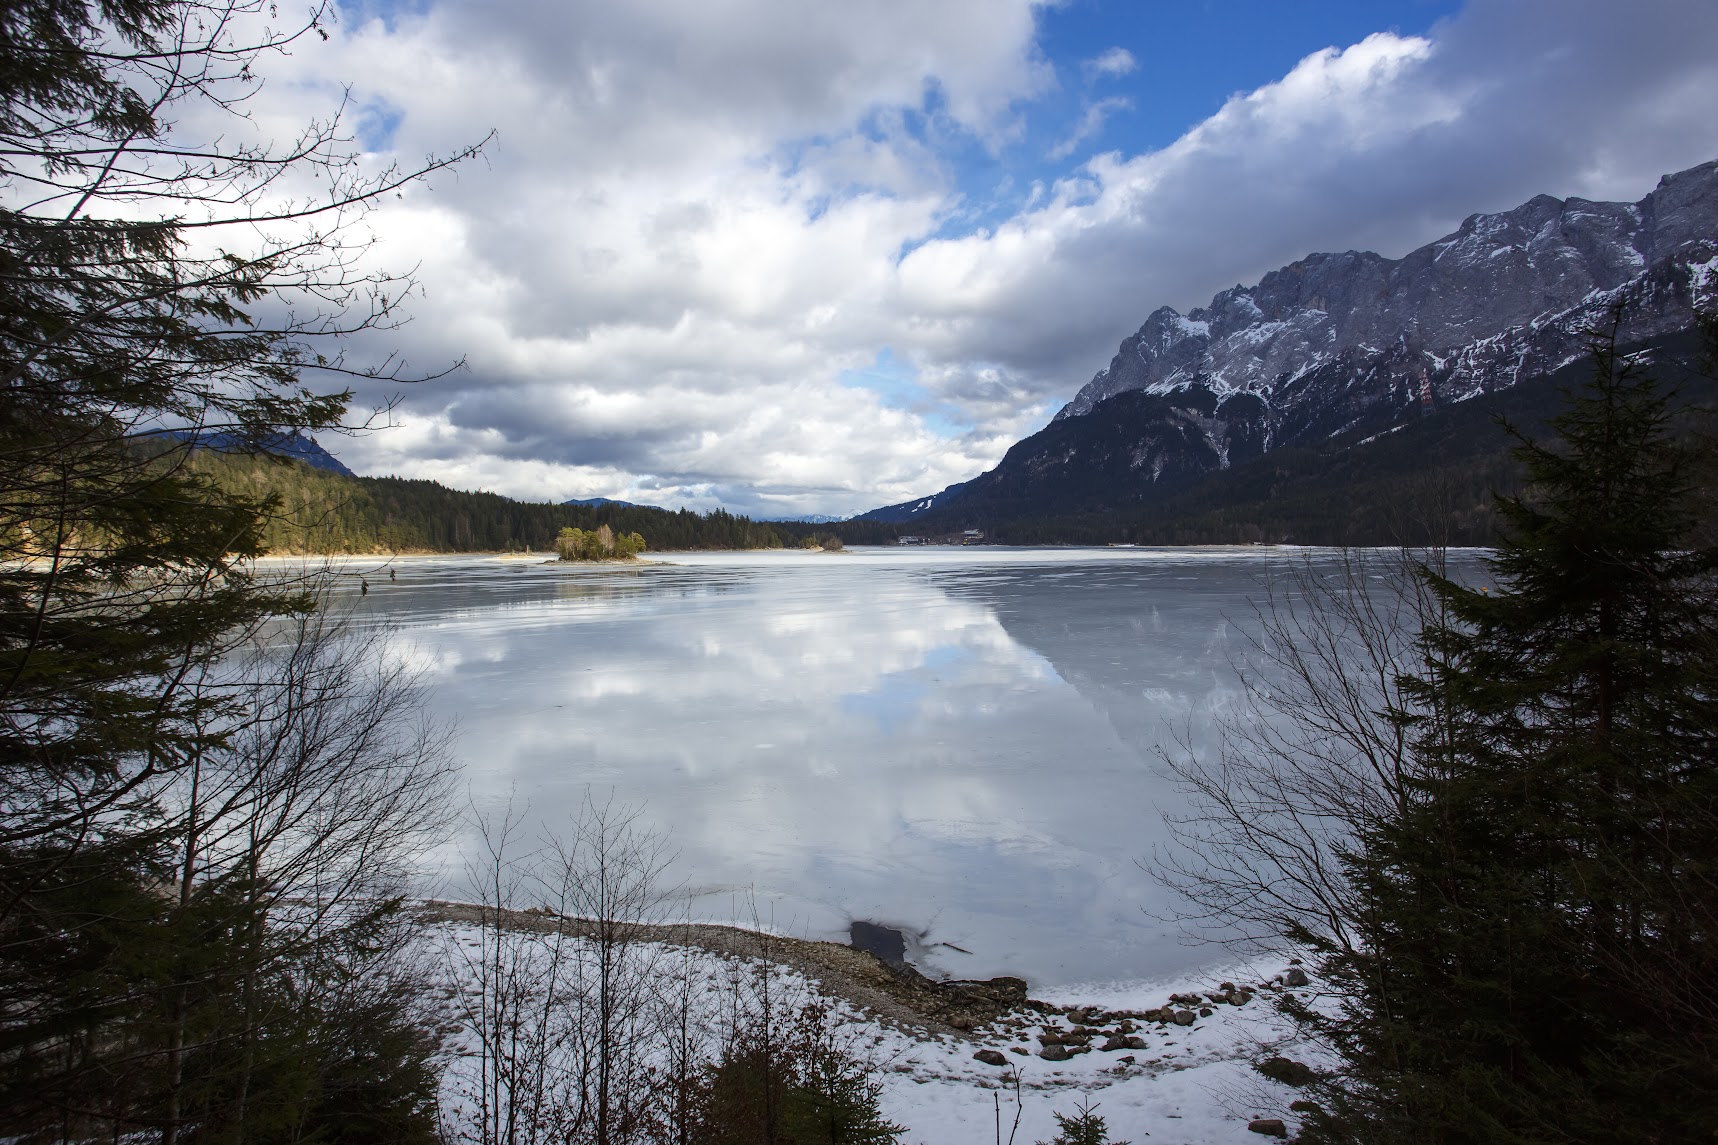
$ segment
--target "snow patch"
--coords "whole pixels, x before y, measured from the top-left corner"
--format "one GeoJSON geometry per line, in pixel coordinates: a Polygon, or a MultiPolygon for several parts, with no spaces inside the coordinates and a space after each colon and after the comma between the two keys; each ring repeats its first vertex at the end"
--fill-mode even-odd
{"type": "Polygon", "coordinates": [[[1406,422],[1389,428],[1381,432],[1367,437],[1355,442],[1352,448],[1366,445],[1398,432],[1407,427],[1406,422]]]}
{"type": "MultiPolygon", "coordinates": [[[[1298,1094],[1255,1073],[1250,1062],[1278,1052],[1314,1064],[1305,1047],[1290,1048],[1294,1029],[1274,1007],[1274,985],[1240,1008],[1218,1003],[1188,1027],[1143,1023],[1140,1028],[1147,1049],[1080,1054],[1065,1062],[1049,1062],[1036,1057],[1037,1039],[995,1038],[996,1029],[976,1031],[973,1040],[939,1039],[903,1049],[884,1092],[885,1112],[908,1129],[902,1140],[913,1145],[989,1145],[996,1140],[997,1112],[1006,1141],[1017,1109],[1021,1118],[1015,1142],[1045,1141],[1055,1136],[1054,1112],[1070,1113],[1083,1095],[1105,1119],[1111,1140],[1164,1141],[1194,1145],[1231,1145],[1248,1140],[1245,1123],[1257,1117],[1283,1117],[1292,1128],[1296,1120],[1286,1107],[1298,1094]],[[1010,1061],[1009,1067],[982,1066],[971,1058],[979,1047],[1000,1049],[1010,1061]],[[1012,1083],[1002,1081],[1020,1070],[1019,1106],[1012,1083]]],[[[1058,989],[1042,1000],[1058,1007],[1098,1006],[1105,1011],[1145,1012],[1163,1005],[1168,994],[1205,994],[1217,989],[1219,976],[1213,972],[1193,980],[1093,984],[1058,989]]],[[[1241,984],[1265,983],[1278,966],[1263,963],[1232,968],[1219,977],[1241,984]]],[[[1060,1016],[1030,1023],[1030,1029],[1071,1029],[1072,1021],[1060,1016]]],[[[1311,992],[1302,990],[1301,1000],[1319,1004],[1311,992]]]]}
{"type": "Polygon", "coordinates": [[[1689,262],[1688,267],[1691,291],[1703,302],[1714,290],[1714,279],[1718,277],[1718,254],[1703,262],[1689,262]]]}

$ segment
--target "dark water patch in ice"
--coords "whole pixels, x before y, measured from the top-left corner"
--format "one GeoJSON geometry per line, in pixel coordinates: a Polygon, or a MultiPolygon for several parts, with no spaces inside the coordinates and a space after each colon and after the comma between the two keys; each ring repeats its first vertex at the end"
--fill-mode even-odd
{"type": "Polygon", "coordinates": [[[904,965],[906,945],[905,936],[900,930],[862,920],[855,920],[850,923],[850,947],[872,954],[887,964],[894,966],[904,965]]]}

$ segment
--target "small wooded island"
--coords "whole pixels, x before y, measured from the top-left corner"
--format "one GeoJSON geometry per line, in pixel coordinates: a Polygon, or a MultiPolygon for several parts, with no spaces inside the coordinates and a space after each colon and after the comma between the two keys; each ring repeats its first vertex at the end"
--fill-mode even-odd
{"type": "Polygon", "coordinates": [[[593,530],[588,531],[573,527],[563,527],[557,536],[556,548],[560,561],[574,561],[633,560],[646,549],[646,542],[640,533],[618,534],[606,523],[593,530]]]}

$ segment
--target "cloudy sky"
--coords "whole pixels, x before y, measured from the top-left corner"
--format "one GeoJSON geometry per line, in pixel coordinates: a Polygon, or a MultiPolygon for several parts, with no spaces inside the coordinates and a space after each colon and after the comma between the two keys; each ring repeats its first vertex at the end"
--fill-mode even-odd
{"type": "Polygon", "coordinates": [[[346,88],[369,164],[417,161],[498,132],[481,158],[410,191],[373,217],[379,259],[419,270],[411,322],[384,343],[422,371],[464,360],[452,376],[397,392],[394,429],[327,444],[358,472],[403,474],[535,500],[598,496],[767,516],[864,511],[970,478],[1047,420],[1158,304],[1187,309],[1312,250],[1364,248],[1395,256],[1454,228],[1471,211],[1505,209],[1538,193],[1633,201],[1665,174],[1718,156],[1718,4],[1693,0],[350,0],[329,33],[271,66],[268,95],[280,115],[321,112],[346,88]]]}

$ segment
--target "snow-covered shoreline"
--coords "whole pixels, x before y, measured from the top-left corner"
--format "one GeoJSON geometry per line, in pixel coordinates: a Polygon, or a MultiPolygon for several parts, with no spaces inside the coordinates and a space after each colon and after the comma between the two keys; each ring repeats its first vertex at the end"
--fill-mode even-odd
{"type": "Polygon", "coordinates": [[[1281,989],[1260,989],[1246,1006],[1214,1005],[1190,1026],[1138,1024],[1148,1048],[1105,1052],[1097,1048],[1058,1063],[1038,1058],[1039,1034],[1045,1027],[1067,1030],[1076,1025],[1064,1012],[1097,1005],[1109,1014],[1157,1010],[1169,995],[1210,994],[1224,981],[1261,985],[1285,970],[1273,960],[1168,979],[1059,988],[1040,1000],[1065,1011],[974,1030],[968,1038],[933,1037],[901,1043],[885,1089],[885,1112],[910,1130],[903,1139],[916,1145],[983,1145],[997,1141],[996,1120],[1000,1108],[1002,1141],[1007,1142],[1014,1117],[1015,1086],[1007,1079],[1018,1069],[1020,1114],[1016,1145],[1048,1140],[1056,1134],[1053,1113],[1072,1114],[1082,1096],[1106,1120],[1111,1140],[1214,1145],[1262,1140],[1247,1127],[1255,1119],[1281,1118],[1293,1129],[1296,1117],[1288,1110],[1296,1091],[1257,1074],[1251,1063],[1274,1054],[1292,1055],[1293,1029],[1273,1004],[1281,989]],[[1002,1047],[1011,1064],[1000,1069],[973,1060],[975,1050],[1002,1047]],[[1012,1051],[1023,1045],[1034,1051],[1026,1057],[1012,1051]]]}
{"type": "MultiPolygon", "coordinates": [[[[1252,1063],[1272,1055],[1296,1057],[1293,1028],[1274,1003],[1292,989],[1283,981],[1293,968],[1280,959],[1258,960],[1171,978],[1057,987],[973,1025],[914,1012],[912,990],[879,991],[878,984],[895,974],[874,956],[832,943],[811,943],[738,927],[648,927],[637,939],[672,955],[663,962],[694,967],[701,977],[716,982],[739,964],[772,963],[786,991],[829,998],[839,1008],[846,1038],[875,1063],[883,1083],[882,1112],[907,1130],[901,1140],[912,1145],[980,1145],[1000,1140],[1026,1145],[1055,1136],[1054,1113],[1073,1114],[1083,1098],[1107,1121],[1111,1140],[1215,1145],[1262,1140],[1247,1127],[1254,1119],[1281,1118],[1293,1130],[1295,1090],[1259,1075],[1252,1063]],[[1045,1060],[1044,1049],[1067,1038],[1067,1060],[1045,1060]],[[986,1049],[1004,1061],[1000,1067],[974,1058],[986,1049]],[[1102,1045],[1126,1039],[1130,1044],[1105,1051],[1102,1045]],[[1180,1010],[1182,1024],[1165,1017],[1180,1010]]],[[[480,908],[439,902],[428,907],[427,921],[446,943],[473,942],[480,908]]],[[[578,933],[579,922],[536,913],[509,917],[505,930],[578,933]]],[[[1316,998],[1315,983],[1299,989],[1302,1001],[1316,998]]]]}

